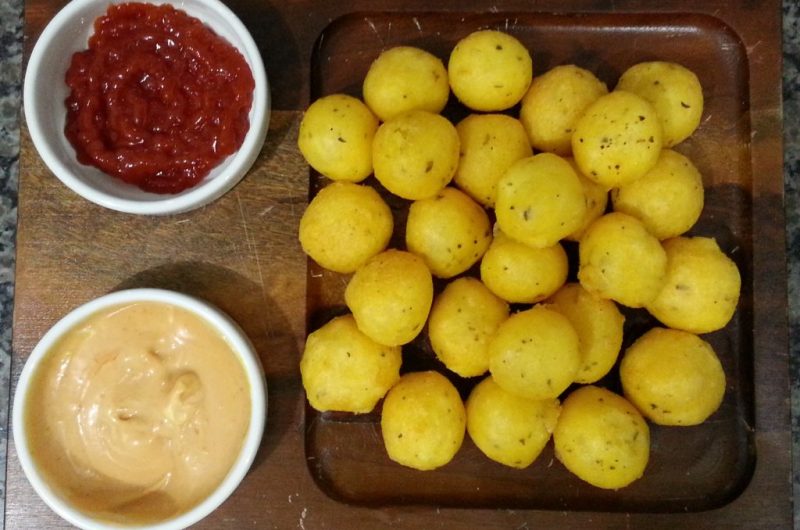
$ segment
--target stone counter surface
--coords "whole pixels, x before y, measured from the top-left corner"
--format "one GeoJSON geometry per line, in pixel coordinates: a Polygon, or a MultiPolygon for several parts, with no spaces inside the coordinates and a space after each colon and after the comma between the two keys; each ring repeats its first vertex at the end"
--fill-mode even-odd
{"type": "MultiPolygon", "coordinates": [[[[9,387],[9,363],[11,351],[11,331],[14,294],[14,245],[16,229],[20,107],[21,95],[22,29],[23,0],[0,0],[0,500],[5,498],[4,477],[8,423],[9,387]]],[[[785,203],[787,222],[788,282],[792,394],[793,462],[800,462],[800,24],[800,3],[796,0],[783,0],[783,90],[785,203]]],[[[794,515],[795,527],[800,529],[800,473],[795,463],[793,477],[795,502],[794,515]]]]}

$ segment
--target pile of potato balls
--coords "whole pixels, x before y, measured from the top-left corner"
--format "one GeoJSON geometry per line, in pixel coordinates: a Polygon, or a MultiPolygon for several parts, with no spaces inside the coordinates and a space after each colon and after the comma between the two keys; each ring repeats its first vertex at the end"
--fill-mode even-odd
{"type": "Polygon", "coordinates": [[[350,276],[343,299],[350,313],[334,318],[308,336],[299,369],[310,406],[320,411],[371,412],[382,402],[380,430],[390,459],[415,469],[430,470],[447,464],[459,450],[466,433],[488,458],[515,469],[529,466],[553,437],[556,457],[568,470],[594,486],[617,490],[642,476],[651,450],[648,424],[683,426],[700,424],[719,408],[725,392],[725,373],[713,348],[698,335],[725,328],[736,310],[741,282],[738,269],[711,238],[682,236],[697,222],[705,203],[702,177],[690,159],[671,148],[690,136],[699,125],[703,110],[703,90],[695,74],[674,62],[647,62],[630,66],[611,93],[593,73],[575,65],[560,65],[534,78],[531,54],[512,34],[485,29],[468,35],[454,46],[447,65],[425,50],[405,45],[385,50],[372,64],[363,83],[363,101],[343,93],[322,97],[309,106],[300,123],[298,147],[309,164],[329,182],[311,201],[300,222],[299,239],[306,254],[324,268],[350,276]],[[426,332],[433,351],[447,369],[462,378],[481,378],[464,403],[449,377],[433,370],[401,374],[401,347],[426,332]],[[662,325],[647,331],[622,353],[624,317],[617,305],[648,310],[662,325]],[[394,227],[393,213],[381,192],[409,201],[404,248],[388,248],[394,227]],[[472,113],[455,125],[441,115],[451,93],[472,113]],[[594,384],[615,366],[621,354],[620,376],[624,397],[594,384]],[[569,264],[562,240],[578,242],[577,282],[567,282],[569,264]],[[372,174],[384,190],[360,183],[372,174]],[[439,293],[434,288],[434,277],[446,283],[439,293]]]}

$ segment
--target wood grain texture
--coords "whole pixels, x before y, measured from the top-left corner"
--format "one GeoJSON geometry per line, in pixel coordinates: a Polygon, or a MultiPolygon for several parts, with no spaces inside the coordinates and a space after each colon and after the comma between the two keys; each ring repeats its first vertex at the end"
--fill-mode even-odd
{"type": "MultiPolygon", "coordinates": [[[[232,191],[209,206],[193,212],[161,218],[129,216],[90,204],[60,184],[41,162],[24,130],[22,139],[12,381],[16,381],[25,359],[43,333],[69,310],[100,295],[126,287],[164,287],[192,294],[212,302],[235,318],[253,340],[265,366],[269,388],[269,414],[265,438],[255,464],[242,485],[223,506],[198,526],[202,528],[532,528],[715,527],[784,528],[791,527],[791,483],[789,397],[780,100],[780,2],[751,0],[702,2],[629,0],[611,1],[446,1],[435,5],[435,11],[506,13],[533,11],[603,13],[642,12],[704,13],[719,18],[741,41],[747,56],[748,91],[745,116],[751,135],[748,145],[720,145],[730,158],[744,158],[753,175],[730,177],[751,182],[752,269],[746,279],[752,292],[753,379],[755,408],[755,467],[751,482],[741,495],[722,508],[694,513],[635,513],[590,511],[461,509],[414,506],[363,507],[345,504],[329,498],[312,478],[306,447],[306,407],[297,367],[306,331],[307,262],[296,240],[297,228],[309,191],[309,171],[295,147],[300,114],[311,96],[311,64],[318,36],[332,21],[350,12],[431,12],[430,2],[393,0],[337,2],[303,0],[269,3],[258,0],[233,0],[228,3],[251,30],[263,54],[271,81],[274,109],[265,146],[251,173],[232,191]]],[[[20,470],[12,439],[9,445],[6,517],[8,528],[67,528],[36,496],[20,470]]],[[[26,3],[26,52],[63,0],[32,0],[26,3]]],[[[372,479],[391,481],[396,467],[376,465],[372,479]]]]}

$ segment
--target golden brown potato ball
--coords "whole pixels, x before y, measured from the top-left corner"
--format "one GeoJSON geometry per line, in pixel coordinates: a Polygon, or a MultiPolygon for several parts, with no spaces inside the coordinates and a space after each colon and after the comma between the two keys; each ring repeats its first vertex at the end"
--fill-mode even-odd
{"type": "Polygon", "coordinates": [[[560,410],[558,399],[531,400],[504,391],[491,377],[487,377],[472,390],[466,403],[467,431],[478,448],[490,459],[510,467],[522,469],[533,463],[548,442],[555,427],[560,410]]]}
{"type": "Polygon", "coordinates": [[[444,109],[450,93],[447,72],[441,60],[427,51],[411,46],[398,46],[383,51],[371,65],[365,77],[362,90],[365,103],[381,120],[385,121],[410,110],[423,110],[438,114],[444,109]]]}
{"type": "Polygon", "coordinates": [[[568,156],[572,153],[571,139],[577,120],[581,117],[589,105],[608,92],[607,86],[591,72],[575,65],[560,65],[533,79],[531,86],[522,101],[520,117],[533,147],[540,151],[550,152],[563,156],[568,156]]]}
{"type": "Polygon", "coordinates": [[[585,113],[576,123],[572,138],[573,157],[584,175],[609,189],[627,184],[641,177],[655,165],[662,147],[662,131],[658,116],[650,103],[635,94],[623,91],[615,91],[601,97],[588,107],[585,113]]]}
{"type": "Polygon", "coordinates": [[[543,300],[555,292],[565,283],[568,272],[568,257],[563,247],[559,242],[549,247],[535,248],[516,241],[498,232],[481,261],[480,270],[481,280],[494,294],[511,303],[533,303],[543,300]]]}
{"type": "Polygon", "coordinates": [[[455,128],[445,117],[426,111],[416,110],[401,114],[381,124],[376,133],[372,145],[372,152],[375,177],[388,191],[404,199],[417,200],[433,197],[451,181],[458,165],[459,157],[459,137],[455,128]]]}
{"type": "Polygon", "coordinates": [[[571,393],[562,404],[562,409],[553,436],[556,456],[569,471],[590,484],[603,489],[618,489],[628,485],[642,476],[649,460],[650,446],[649,428],[637,409],[622,397],[606,389],[590,385],[581,387],[571,393]]]}
{"type": "Polygon", "coordinates": [[[541,153],[532,157],[521,159],[510,167],[498,183],[495,211],[499,228],[509,237],[533,247],[539,248],[552,246],[577,229],[583,221],[586,210],[586,202],[582,184],[572,166],[562,158],[550,153],[541,153]]]}
{"type": "Polygon", "coordinates": [[[321,266],[329,270],[341,273],[352,273],[373,256],[385,249],[390,239],[393,229],[393,217],[389,207],[372,187],[345,182],[335,182],[321,189],[310,203],[300,219],[299,238],[303,251],[321,266]]]}
{"type": "Polygon", "coordinates": [[[409,208],[406,227],[406,244],[408,250],[422,257],[434,276],[442,278],[450,278],[467,270],[483,256],[492,239],[492,232],[489,218],[485,210],[462,191],[452,187],[447,187],[431,198],[415,201],[409,208]]]}
{"type": "Polygon", "coordinates": [[[660,242],[650,234],[639,220],[626,214],[613,212],[601,217],[588,227],[579,244],[579,265],[578,278],[583,287],[601,297],[611,299],[629,307],[643,307],[654,300],[665,284],[667,272],[667,255],[660,242]]]}
{"type": "Polygon", "coordinates": [[[565,159],[574,169],[583,187],[586,206],[586,210],[582,220],[577,229],[568,235],[564,238],[571,241],[579,241],[588,226],[605,213],[609,198],[608,190],[602,185],[597,183],[583,175],[572,157],[565,159]]]}
{"type": "Polygon", "coordinates": [[[480,30],[472,33],[457,43],[451,53],[448,65],[449,82],[454,95],[467,107],[474,110],[488,112],[505,110],[518,103],[529,88],[532,78],[532,62],[530,54],[525,46],[511,35],[496,30],[480,30]]]}
{"type": "Polygon", "coordinates": [[[726,326],[735,312],[739,299],[741,287],[741,279],[739,271],[735,263],[723,253],[713,238],[701,237],[679,237],[664,241],[663,245],[668,261],[666,279],[663,287],[655,298],[647,304],[648,311],[666,326],[699,334],[715,331],[726,326]]]}
{"type": "Polygon", "coordinates": [[[378,126],[378,120],[364,103],[358,99],[344,94],[334,94],[317,99],[306,111],[301,121],[298,137],[298,148],[309,165],[323,175],[331,179],[352,182],[360,182],[373,172],[372,153],[372,142],[378,126]]]}
{"type": "Polygon", "coordinates": [[[436,371],[406,373],[388,393],[383,404],[381,422],[382,435],[389,458],[402,465],[420,470],[432,470],[447,464],[455,455],[462,444],[466,426],[466,415],[463,403],[457,390],[447,378],[436,371]]]}
{"type": "Polygon", "coordinates": [[[690,136],[697,129],[702,116],[704,103],[702,87],[695,73],[680,64],[664,61],[651,61],[637,64],[625,71],[618,82],[617,89],[634,93],[646,100],[654,107],[661,123],[664,134],[664,147],[674,146],[690,136]]]}
{"type": "Polygon", "coordinates": [[[549,301],[549,306],[568,318],[578,335],[580,345],[581,363],[575,379],[577,383],[594,383],[609,373],[616,362],[622,346],[624,317],[612,300],[602,298],[589,292],[578,283],[569,283],[560,289],[549,301]]]}
{"type": "Polygon", "coordinates": [[[401,354],[400,348],[381,345],[375,342],[359,331],[351,314],[335,318],[308,336],[300,363],[302,382],[311,406],[320,411],[341,411],[357,413],[366,413],[372,411],[377,403],[400,378],[401,354]]]}
{"type": "Polygon", "coordinates": [[[489,345],[490,371],[495,382],[508,392],[528,399],[551,399],[557,397],[573,382],[580,364],[579,337],[568,319],[556,311],[539,304],[530,309],[514,314],[499,326],[489,345]]]}
{"type": "Polygon", "coordinates": [[[473,377],[485,374],[489,368],[489,358],[488,343],[500,324],[509,317],[509,305],[496,296],[475,277],[463,277],[450,282],[434,300],[428,323],[428,330],[431,346],[437,357],[448,369],[463,377],[473,377]]]}
{"type": "Polygon", "coordinates": [[[345,302],[351,311],[360,330],[366,335],[378,343],[393,346],[405,344],[414,339],[420,332],[427,319],[433,299],[433,286],[431,273],[421,258],[409,252],[393,249],[389,249],[375,256],[355,272],[345,290],[345,302]]]}
{"type": "Polygon", "coordinates": [[[523,158],[532,156],[532,149],[522,124],[514,118],[500,114],[471,114],[458,123],[456,127],[459,135],[461,147],[461,156],[454,180],[457,186],[464,191],[483,206],[492,207],[495,202],[497,183],[507,169],[515,162],[523,158]]]}
{"type": "Polygon", "coordinates": [[[641,178],[612,191],[611,194],[614,210],[629,214],[641,220],[650,233],[662,240],[680,235],[688,231],[699,219],[704,203],[704,191],[702,177],[698,170],[686,156],[669,149],[663,149],[655,166],[641,178]]]}
{"type": "Polygon", "coordinates": [[[661,425],[684,426],[701,424],[718,409],[724,397],[726,385],[725,375],[721,364],[711,345],[692,333],[673,329],[653,328],[638,339],[625,351],[620,367],[620,376],[625,396],[650,420],[661,425]]]}

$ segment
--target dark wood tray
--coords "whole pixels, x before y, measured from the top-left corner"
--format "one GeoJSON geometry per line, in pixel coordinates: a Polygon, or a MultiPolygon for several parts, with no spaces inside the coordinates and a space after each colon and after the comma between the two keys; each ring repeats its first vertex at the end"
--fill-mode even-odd
{"type": "MultiPolygon", "coordinates": [[[[782,202],[780,80],[780,2],[774,2],[548,2],[443,2],[435,7],[420,1],[330,3],[294,0],[277,6],[244,0],[230,2],[258,41],[270,76],[274,110],[265,148],[248,177],[224,198],[201,210],[167,218],[140,218],[98,208],[65,189],[44,167],[28,138],[23,134],[12,377],[15,381],[29,352],[46,329],[73,307],[109,291],[134,286],[166,287],[203,297],[230,313],[252,337],[266,367],[270,395],[268,425],[261,451],[247,479],[226,504],[199,526],[211,528],[272,527],[493,527],[621,525],[783,527],[791,526],[791,479],[784,231],[782,202]],[[612,87],[622,70],[640,60],[674,59],[697,71],[706,90],[705,120],[694,137],[679,147],[701,168],[707,189],[707,207],[695,234],[714,236],[736,260],[744,277],[742,302],[732,325],[708,337],[722,357],[730,383],[722,409],[706,425],[687,429],[653,429],[653,457],[643,480],[617,493],[584,486],[553,460],[550,448],[528,471],[509,470],[487,461],[468,440],[454,461],[438,471],[424,474],[390,464],[383,451],[375,416],[320,415],[306,408],[297,366],[307,330],[341,309],[341,276],[324,274],[306,260],[296,241],[297,225],[308,197],[319,183],[296,151],[296,133],[302,110],[313,97],[342,90],[358,96],[367,65],[385,47],[401,43],[421,46],[445,59],[455,40],[482,26],[507,29],[532,49],[535,73],[568,61],[591,69],[612,87]]],[[[65,526],[34,494],[18,466],[12,440],[9,448],[6,520],[9,528],[65,526]]],[[[26,50],[63,2],[41,0],[26,3],[26,50]]],[[[428,365],[424,340],[405,349],[428,365]]],[[[648,322],[630,317],[631,334],[648,322]]],[[[464,111],[452,104],[446,112],[456,120],[464,111]]],[[[458,382],[465,392],[471,382],[458,382]]]]}

